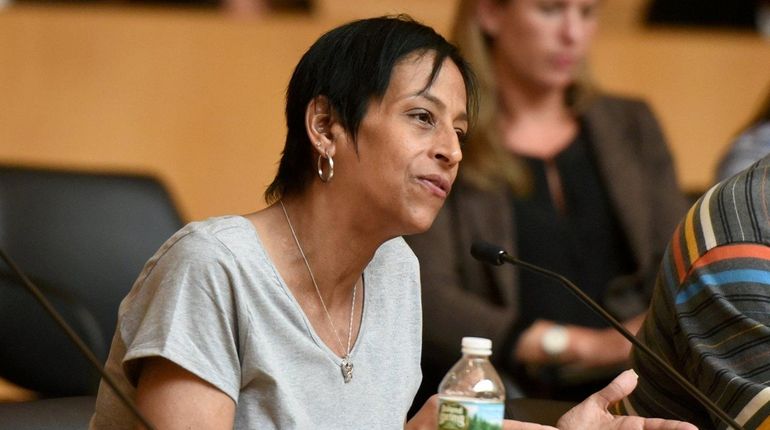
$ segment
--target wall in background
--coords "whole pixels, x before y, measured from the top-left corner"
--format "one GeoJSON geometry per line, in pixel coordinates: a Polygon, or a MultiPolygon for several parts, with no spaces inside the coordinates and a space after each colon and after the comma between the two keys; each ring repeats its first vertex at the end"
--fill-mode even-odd
{"type": "MultiPolygon", "coordinates": [[[[219,214],[248,212],[263,207],[261,192],[273,176],[283,141],[283,94],[292,69],[302,53],[323,32],[348,19],[384,13],[408,12],[446,34],[452,18],[454,0],[423,0],[419,2],[360,0],[353,9],[348,1],[328,0],[319,4],[317,16],[279,15],[256,20],[236,20],[221,14],[200,11],[109,7],[11,6],[0,12],[0,162],[90,169],[148,172],[165,180],[188,220],[219,214]]],[[[636,23],[640,0],[607,3],[602,28],[591,56],[597,81],[606,89],[644,97],[651,102],[670,139],[682,184],[691,191],[709,186],[716,160],[733,134],[753,112],[770,83],[770,42],[749,33],[645,29],[636,23]]]]}

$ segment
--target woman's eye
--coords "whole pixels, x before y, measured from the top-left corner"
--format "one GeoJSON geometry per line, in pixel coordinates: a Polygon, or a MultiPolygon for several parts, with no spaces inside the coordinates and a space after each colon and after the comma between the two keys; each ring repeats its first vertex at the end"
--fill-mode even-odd
{"type": "Polygon", "coordinates": [[[562,7],[558,2],[549,1],[545,1],[538,4],[538,7],[541,12],[548,14],[552,14],[556,13],[560,11],[562,7]]]}
{"type": "Polygon", "coordinates": [[[419,111],[411,114],[411,116],[420,122],[431,126],[435,125],[434,119],[433,118],[430,112],[424,111],[419,111]]]}
{"type": "Polygon", "coordinates": [[[596,8],[598,7],[594,4],[591,5],[587,6],[586,6],[581,9],[581,14],[583,18],[589,19],[595,17],[596,13],[596,8]]]}
{"type": "Polygon", "coordinates": [[[463,147],[467,140],[466,132],[464,130],[460,129],[455,129],[458,139],[459,143],[463,147]]]}

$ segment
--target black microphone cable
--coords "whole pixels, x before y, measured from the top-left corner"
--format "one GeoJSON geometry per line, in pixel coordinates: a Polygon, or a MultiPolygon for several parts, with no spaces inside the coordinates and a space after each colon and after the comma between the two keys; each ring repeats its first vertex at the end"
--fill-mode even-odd
{"type": "Polygon", "coordinates": [[[155,430],[155,427],[151,424],[147,418],[143,416],[134,403],[118,386],[116,382],[112,376],[105,372],[95,355],[75,331],[69,325],[46,298],[39,289],[25,274],[2,248],[0,248],[0,256],[22,282],[22,283],[60,327],[90,363],[94,367],[123,403],[140,422],[149,430],[155,430]]]}
{"type": "Polygon", "coordinates": [[[502,247],[479,241],[472,244],[471,251],[472,256],[478,260],[493,265],[500,265],[504,262],[519,266],[557,280],[565,286],[582,301],[609,323],[622,335],[652,360],[671,377],[684,389],[701,403],[704,407],[717,416],[728,426],[736,430],[743,430],[743,427],[698,389],[649,348],[641,342],[610,314],[567,278],[559,274],[518,259],[510,255],[502,247]]]}

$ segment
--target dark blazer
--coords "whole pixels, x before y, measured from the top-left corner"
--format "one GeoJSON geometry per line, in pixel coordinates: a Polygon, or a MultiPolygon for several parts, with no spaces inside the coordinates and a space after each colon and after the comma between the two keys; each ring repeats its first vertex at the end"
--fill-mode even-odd
{"type": "MultiPolygon", "coordinates": [[[[423,368],[444,373],[458,357],[462,336],[480,336],[492,339],[497,361],[507,361],[510,350],[502,351],[503,346],[511,344],[508,338],[519,313],[517,269],[510,265],[491,266],[475,261],[468,252],[474,240],[482,239],[502,246],[512,254],[516,255],[513,206],[510,193],[504,188],[483,191],[462,179],[462,168],[446,203],[428,232],[405,238],[420,260],[423,304],[423,368]]],[[[624,282],[612,282],[617,288],[609,288],[604,302],[621,321],[637,315],[646,310],[660,257],[678,221],[686,211],[686,200],[677,185],[673,164],[659,125],[648,106],[640,101],[601,95],[585,113],[583,122],[608,194],[628,241],[638,272],[624,282]]],[[[426,378],[426,383],[437,383],[426,378]]]]}

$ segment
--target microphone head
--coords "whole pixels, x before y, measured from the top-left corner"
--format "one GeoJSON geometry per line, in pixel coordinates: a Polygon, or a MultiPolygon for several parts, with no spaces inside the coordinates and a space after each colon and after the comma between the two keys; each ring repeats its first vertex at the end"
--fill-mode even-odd
{"type": "Polygon", "coordinates": [[[482,241],[475,241],[471,247],[471,255],[476,259],[483,262],[494,265],[501,265],[503,262],[502,256],[506,254],[506,251],[501,247],[482,241]]]}

